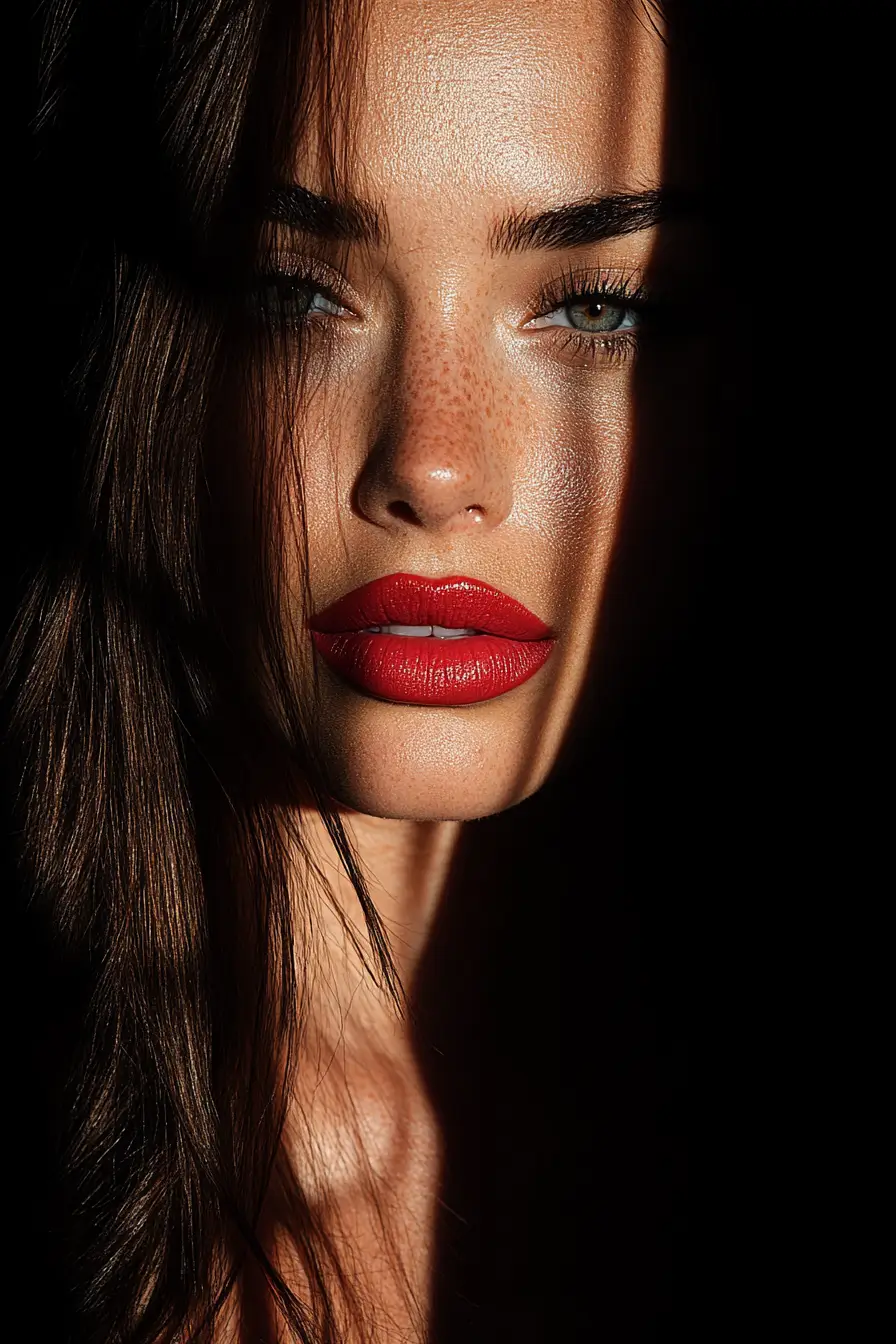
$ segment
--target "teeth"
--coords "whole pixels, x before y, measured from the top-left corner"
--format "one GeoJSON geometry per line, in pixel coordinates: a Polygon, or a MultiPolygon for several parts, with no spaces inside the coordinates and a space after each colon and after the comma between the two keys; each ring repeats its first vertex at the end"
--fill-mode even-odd
{"type": "Polygon", "coordinates": [[[472,628],[451,628],[434,625],[423,625],[419,626],[411,625],[391,624],[380,626],[372,626],[364,629],[363,633],[379,633],[410,637],[428,637],[432,636],[439,639],[453,639],[465,637],[476,634],[476,630],[472,628]]]}
{"type": "Polygon", "coordinates": [[[433,627],[430,625],[410,625],[392,624],[383,626],[381,628],[382,633],[411,637],[427,637],[431,635],[433,627]]]}

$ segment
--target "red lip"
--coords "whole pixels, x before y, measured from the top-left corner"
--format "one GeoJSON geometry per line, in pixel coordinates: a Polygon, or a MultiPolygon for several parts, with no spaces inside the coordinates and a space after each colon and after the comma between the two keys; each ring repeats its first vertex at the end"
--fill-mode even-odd
{"type": "Polygon", "coordinates": [[[315,645],[327,663],[348,681],[368,693],[387,700],[416,705],[447,706],[477,703],[501,695],[528,680],[547,660],[555,644],[549,627],[519,602],[482,581],[456,576],[433,580],[410,574],[395,574],[369,582],[341,598],[309,621],[315,645]],[[393,625],[433,625],[455,629],[475,629],[477,634],[453,639],[373,633],[367,627],[393,625]]]}

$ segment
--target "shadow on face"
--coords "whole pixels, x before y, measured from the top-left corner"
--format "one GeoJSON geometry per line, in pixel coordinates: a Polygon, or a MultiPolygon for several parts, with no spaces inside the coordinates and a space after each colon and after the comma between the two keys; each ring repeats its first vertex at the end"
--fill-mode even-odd
{"type": "MultiPolygon", "coordinates": [[[[531,722],[516,779],[545,779],[545,755],[554,765],[550,780],[524,803],[464,830],[447,891],[415,985],[414,1014],[419,1054],[442,1126],[445,1144],[439,1246],[433,1288],[433,1340],[504,1340],[677,1338],[685,1274],[682,1263],[683,982],[689,975],[689,903],[694,873],[705,787],[693,774],[704,754],[714,700],[702,672],[712,643],[705,564],[719,474],[709,455],[714,451],[711,379],[720,373],[703,333],[721,292],[699,221],[667,220],[637,242],[648,288],[663,294],[666,317],[640,348],[623,384],[625,433],[617,442],[614,493],[604,515],[606,549],[593,547],[599,513],[591,511],[571,568],[573,603],[593,580],[576,669],[546,713],[531,722]]],[[[673,41],[663,82],[655,179],[689,195],[706,187],[702,118],[710,109],[693,94],[702,69],[673,41]]],[[[612,412],[602,370],[591,365],[588,420],[595,443],[612,412]]],[[[622,120],[639,120],[638,62],[622,60],[617,109],[622,120]]],[[[624,48],[622,11],[613,49],[624,48]]]]}
{"type": "MultiPolygon", "coordinates": [[[[571,735],[592,674],[598,619],[627,501],[640,487],[630,480],[635,440],[641,432],[636,390],[644,362],[676,368],[662,376],[678,387],[695,343],[671,321],[696,223],[688,216],[686,182],[667,180],[661,143],[666,51],[657,31],[624,6],[570,4],[373,5],[366,37],[363,92],[351,132],[357,240],[309,231],[306,193],[326,194],[321,152],[310,134],[297,151],[294,190],[270,229],[271,267],[303,310],[308,394],[271,425],[272,443],[286,432],[298,438],[312,611],[318,613],[373,580],[406,573],[431,581],[456,575],[484,583],[520,603],[551,629],[551,654],[527,680],[460,705],[404,702],[323,657],[312,669],[302,607],[300,546],[292,548],[285,612],[307,692],[316,681],[315,732],[335,799],[361,813],[409,819],[470,819],[500,812],[534,793],[549,775],[571,735]]],[[[431,654],[406,635],[408,664],[431,654]]],[[[398,610],[388,628],[420,622],[398,610]]],[[[668,488],[654,475],[647,494],[668,488]]]]}

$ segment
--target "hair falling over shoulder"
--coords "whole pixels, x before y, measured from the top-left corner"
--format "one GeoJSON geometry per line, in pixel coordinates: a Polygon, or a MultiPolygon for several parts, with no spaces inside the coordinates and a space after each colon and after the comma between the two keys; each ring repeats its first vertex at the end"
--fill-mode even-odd
{"type": "MultiPolygon", "coordinates": [[[[48,236],[61,226],[53,202],[72,201],[45,301],[61,323],[51,360],[47,480],[52,482],[3,668],[22,889],[72,976],[71,1032],[62,1067],[60,1256],[78,1340],[94,1344],[163,1344],[214,1339],[241,1274],[252,1272],[295,1339],[316,1344],[344,1339],[346,1319],[365,1338],[364,1309],[299,1178],[284,1169],[281,1140],[288,1095],[302,1060],[303,980],[314,956],[313,863],[299,918],[287,882],[287,847],[304,843],[287,798],[310,791],[356,887],[369,934],[369,969],[399,1001],[389,950],[337,817],[328,811],[305,730],[309,709],[292,697],[277,598],[277,515],[262,465],[251,482],[211,451],[225,401],[251,413],[264,397],[239,319],[241,287],[258,245],[259,203],[287,166],[297,122],[315,102],[325,128],[345,124],[363,8],[356,0],[166,0],[112,5],[100,0],[57,0],[40,9],[36,216],[48,236]],[[301,1291],[287,1287],[257,1229],[274,1170],[291,1214],[289,1232],[301,1291]],[[243,538],[226,529],[226,499],[257,503],[243,538]]],[[[325,144],[334,183],[346,152],[325,144]]]]}

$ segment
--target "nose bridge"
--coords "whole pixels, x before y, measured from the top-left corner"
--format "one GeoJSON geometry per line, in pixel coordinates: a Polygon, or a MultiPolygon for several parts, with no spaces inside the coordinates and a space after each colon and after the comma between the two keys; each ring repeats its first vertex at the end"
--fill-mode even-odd
{"type": "Polygon", "coordinates": [[[365,466],[359,493],[362,510],[377,521],[400,519],[420,525],[453,530],[475,526],[495,526],[508,514],[512,493],[508,464],[497,443],[496,389],[483,344],[473,325],[447,324],[431,312],[406,323],[393,369],[382,433],[365,466]]]}

